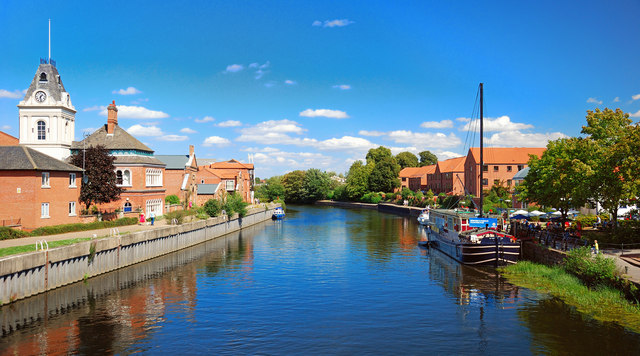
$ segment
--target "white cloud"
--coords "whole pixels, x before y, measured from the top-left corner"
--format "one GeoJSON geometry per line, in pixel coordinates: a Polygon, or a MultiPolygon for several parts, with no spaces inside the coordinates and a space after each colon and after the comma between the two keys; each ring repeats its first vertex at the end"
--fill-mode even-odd
{"type": "Polygon", "coordinates": [[[324,155],[320,153],[304,152],[287,152],[275,149],[269,152],[260,152],[253,154],[254,162],[262,166],[285,166],[289,167],[294,166],[298,169],[317,168],[327,168],[334,160],[332,157],[324,155]]]}
{"type": "Polygon", "coordinates": [[[323,117],[339,119],[345,119],[350,117],[346,112],[338,110],[320,109],[313,110],[311,109],[307,109],[299,113],[300,116],[305,117],[323,117]]]}
{"type": "Polygon", "coordinates": [[[619,97],[615,97],[613,100],[614,104],[616,102],[620,102],[620,98],[619,97]]]}
{"type": "Polygon", "coordinates": [[[134,87],[129,87],[125,89],[121,89],[112,91],[113,94],[126,95],[133,95],[142,93],[142,92],[134,87]]]}
{"type": "MultiPolygon", "coordinates": [[[[117,105],[118,113],[118,118],[143,119],[153,119],[166,118],[170,116],[166,113],[159,111],[151,110],[141,106],[137,106],[117,105]]],[[[100,116],[107,116],[107,107],[101,107],[100,116]]]]}
{"type": "Polygon", "coordinates": [[[375,131],[360,130],[358,134],[364,136],[371,136],[376,137],[386,135],[386,133],[385,132],[375,131]]]}
{"type": "Polygon", "coordinates": [[[333,20],[326,20],[322,22],[318,20],[315,20],[312,24],[312,26],[332,27],[343,27],[354,23],[355,22],[347,19],[335,19],[333,20]]]}
{"type": "Polygon", "coordinates": [[[417,147],[429,147],[444,148],[457,146],[461,144],[461,140],[453,133],[446,135],[443,133],[426,133],[414,132],[407,130],[398,130],[396,131],[392,131],[388,133],[388,138],[397,143],[402,143],[411,144],[417,147]]]}
{"type": "Polygon", "coordinates": [[[451,120],[444,120],[440,121],[431,121],[423,122],[420,126],[423,128],[433,128],[437,129],[448,128],[452,128],[453,126],[453,121],[451,120]]]}
{"type": "Polygon", "coordinates": [[[321,141],[316,144],[317,148],[321,150],[363,150],[367,150],[371,148],[377,147],[377,145],[373,143],[366,139],[357,137],[348,136],[344,136],[340,138],[334,138],[321,141]]]}
{"type": "Polygon", "coordinates": [[[225,146],[231,143],[228,139],[218,136],[210,136],[205,139],[203,143],[203,146],[208,147],[216,145],[217,146],[225,146]]]}
{"type": "MultiPolygon", "coordinates": [[[[270,81],[264,84],[264,86],[268,88],[274,87],[276,84],[276,82],[274,81],[270,81]]],[[[258,79],[257,77],[256,79],[258,79]]]]}
{"type": "Polygon", "coordinates": [[[350,90],[351,88],[351,86],[347,84],[340,84],[338,85],[333,85],[332,87],[337,89],[344,90],[350,90]]]}
{"type": "Polygon", "coordinates": [[[296,81],[290,80],[286,80],[283,82],[287,85],[296,85],[297,83],[296,81]]]}
{"type": "Polygon", "coordinates": [[[463,155],[454,152],[448,151],[437,150],[435,151],[431,153],[433,153],[437,156],[439,160],[444,160],[453,158],[462,157],[463,155]]]}
{"type": "Polygon", "coordinates": [[[93,111],[104,110],[106,109],[106,106],[93,106],[85,108],[82,110],[85,112],[93,111]]]}
{"type": "Polygon", "coordinates": [[[216,126],[223,127],[237,127],[242,125],[243,124],[239,121],[235,120],[228,120],[226,121],[221,122],[216,126]]]}
{"type": "Polygon", "coordinates": [[[640,99],[640,94],[635,94],[637,95],[633,95],[632,98],[634,101],[640,99]]]}
{"type": "Polygon", "coordinates": [[[244,69],[244,66],[240,64],[232,64],[227,66],[225,72],[229,73],[233,73],[238,72],[244,69]]]}
{"type": "Polygon", "coordinates": [[[630,117],[640,117],[640,110],[632,114],[630,114],[630,117]]]}
{"type": "Polygon", "coordinates": [[[198,123],[205,123],[215,121],[215,118],[214,118],[210,116],[206,116],[201,119],[195,119],[195,122],[198,123]]]}
{"type": "Polygon", "coordinates": [[[288,136],[289,133],[297,134],[301,134],[305,131],[297,122],[285,119],[281,120],[271,120],[241,129],[241,135],[235,140],[243,142],[253,142],[265,144],[299,144],[301,139],[288,136]]]}
{"type": "Polygon", "coordinates": [[[7,131],[5,130],[10,130],[11,128],[11,126],[7,125],[2,125],[4,126],[0,127],[0,129],[4,130],[7,131]]]}
{"type": "Polygon", "coordinates": [[[131,101],[131,104],[138,105],[145,102],[147,102],[150,100],[147,98],[138,98],[136,99],[131,101]]]}
{"type": "MultiPolygon", "coordinates": [[[[507,115],[496,118],[484,118],[484,132],[492,132],[513,131],[529,129],[535,127],[529,124],[519,123],[512,122],[510,118],[507,115]]],[[[459,131],[472,131],[479,132],[479,123],[477,119],[472,120],[468,118],[458,118],[457,121],[462,121],[467,123],[461,127],[459,131]]]]}
{"type": "Polygon", "coordinates": [[[263,64],[256,63],[252,63],[248,66],[251,68],[257,69],[255,73],[255,79],[260,79],[269,71],[265,70],[270,66],[270,62],[268,60],[267,62],[263,64]]]}
{"type": "Polygon", "coordinates": [[[134,136],[162,136],[163,134],[162,130],[159,127],[155,126],[144,126],[139,124],[135,124],[125,130],[130,134],[134,136]]]}
{"type": "Polygon", "coordinates": [[[596,99],[598,98],[593,98],[591,97],[586,100],[587,103],[592,103],[600,105],[604,102],[601,100],[596,99]]]}
{"type": "Polygon", "coordinates": [[[23,96],[23,94],[18,90],[16,90],[12,92],[4,89],[0,89],[0,98],[18,99],[19,98],[23,96]]]}
{"type": "Polygon", "coordinates": [[[546,147],[548,141],[567,137],[566,135],[560,132],[544,133],[523,133],[519,131],[507,131],[505,132],[499,132],[494,134],[489,137],[484,139],[485,144],[495,147],[546,147]]]}
{"type": "Polygon", "coordinates": [[[187,127],[180,129],[180,132],[188,134],[194,134],[198,132],[194,130],[187,127]]]}
{"type": "Polygon", "coordinates": [[[172,134],[168,135],[164,135],[160,137],[158,137],[158,140],[165,141],[176,142],[180,141],[184,141],[188,140],[188,137],[187,136],[179,135],[175,135],[172,134]]]}

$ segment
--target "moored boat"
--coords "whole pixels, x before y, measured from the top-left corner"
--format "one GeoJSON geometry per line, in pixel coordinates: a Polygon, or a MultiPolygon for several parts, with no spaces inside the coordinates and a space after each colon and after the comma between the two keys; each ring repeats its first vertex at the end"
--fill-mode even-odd
{"type": "Polygon", "coordinates": [[[272,220],[281,220],[285,218],[285,213],[282,207],[276,207],[274,210],[272,217],[272,220]]]}
{"type": "Polygon", "coordinates": [[[424,209],[420,214],[417,219],[420,224],[423,225],[428,225],[429,223],[429,209],[424,209]]]}

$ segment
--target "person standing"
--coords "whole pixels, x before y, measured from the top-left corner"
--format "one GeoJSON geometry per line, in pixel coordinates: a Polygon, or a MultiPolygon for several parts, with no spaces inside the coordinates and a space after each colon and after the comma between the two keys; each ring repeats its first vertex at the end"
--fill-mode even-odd
{"type": "Polygon", "coordinates": [[[596,255],[599,254],[599,246],[597,240],[594,240],[594,243],[593,250],[596,255]]]}
{"type": "Polygon", "coordinates": [[[144,225],[145,223],[145,215],[144,211],[142,211],[140,212],[139,221],[139,225],[144,225]]]}
{"type": "Polygon", "coordinates": [[[152,211],[150,213],[150,219],[152,227],[154,225],[155,217],[155,213],[156,212],[152,211]]]}

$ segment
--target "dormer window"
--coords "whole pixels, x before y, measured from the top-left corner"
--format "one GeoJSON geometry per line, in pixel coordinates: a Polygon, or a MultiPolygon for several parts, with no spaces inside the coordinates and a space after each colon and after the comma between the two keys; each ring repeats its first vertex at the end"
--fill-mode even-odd
{"type": "Polygon", "coordinates": [[[39,81],[42,82],[47,82],[47,78],[46,73],[44,73],[44,72],[40,74],[40,78],[39,81]]]}

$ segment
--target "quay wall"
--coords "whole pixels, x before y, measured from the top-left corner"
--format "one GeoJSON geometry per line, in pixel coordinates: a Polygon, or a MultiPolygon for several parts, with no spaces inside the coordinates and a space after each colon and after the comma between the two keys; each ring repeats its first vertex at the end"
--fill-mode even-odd
{"type": "Polygon", "coordinates": [[[223,216],[172,226],[118,236],[92,240],[55,248],[0,258],[0,306],[9,303],[99,275],[195,245],[270,219],[277,204],[249,209],[245,217],[239,218],[237,214],[229,218],[223,216]]]}

